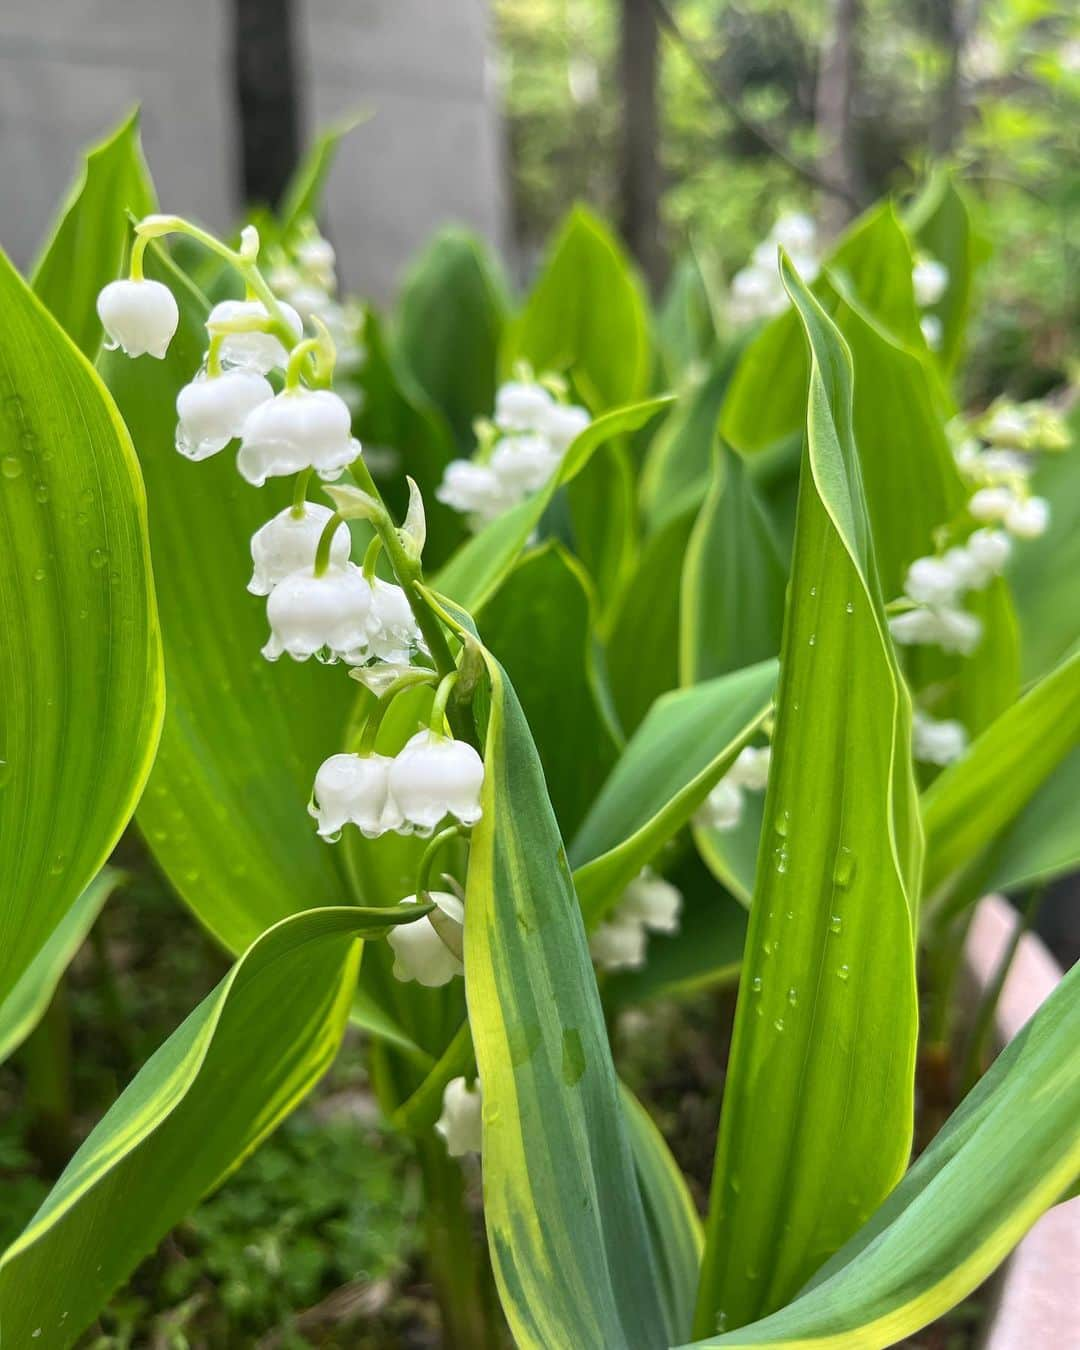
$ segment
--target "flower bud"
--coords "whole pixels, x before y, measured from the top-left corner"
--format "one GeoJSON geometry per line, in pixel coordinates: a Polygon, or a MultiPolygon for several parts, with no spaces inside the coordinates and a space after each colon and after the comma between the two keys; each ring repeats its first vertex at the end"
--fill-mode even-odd
{"type": "Polygon", "coordinates": [[[559,466],[561,457],[552,447],[546,436],[535,434],[507,436],[497,445],[490,462],[490,469],[496,476],[502,495],[508,499],[519,499],[545,485],[559,466]]]}
{"type": "Polygon", "coordinates": [[[102,289],[97,298],[97,311],[108,338],[106,345],[110,350],[119,346],[130,358],[148,354],[158,359],[163,359],[180,322],[177,301],[168,287],[156,281],[130,278],[111,282],[102,289]]]}
{"type": "MultiPolygon", "coordinates": [[[[223,366],[246,368],[264,375],[275,369],[284,368],[288,359],[288,352],[278,337],[269,332],[254,330],[225,334],[220,349],[220,358],[223,366]]],[[[226,300],[215,305],[208,316],[206,327],[211,336],[231,324],[263,320],[269,321],[269,312],[261,300],[226,300]]],[[[302,320],[294,308],[280,300],[279,305],[287,323],[298,339],[303,335],[302,320]]]]}
{"type": "Polygon", "coordinates": [[[623,920],[617,915],[599,924],[589,937],[589,950],[593,961],[603,969],[614,970],[640,969],[645,963],[648,940],[647,933],[643,924],[633,919],[623,920]]]}
{"type": "Polygon", "coordinates": [[[376,578],[373,583],[371,618],[369,622],[371,655],[381,662],[397,665],[407,665],[414,649],[424,647],[423,639],[404,591],[401,587],[376,578]]]}
{"type": "Polygon", "coordinates": [[[762,791],[766,788],[771,760],[771,746],[759,747],[745,746],[739,753],[725,780],[733,785],[753,791],[762,791]]]}
{"type": "Polygon", "coordinates": [[[912,276],[916,304],[921,308],[935,305],[943,296],[948,283],[948,269],[937,260],[924,256],[917,260],[913,269],[912,276]]]}
{"type": "Polygon", "coordinates": [[[970,535],[963,550],[977,578],[970,583],[975,587],[980,587],[986,584],[992,576],[1000,574],[1008,560],[1012,547],[1010,538],[1004,531],[983,528],[975,531],[970,535]]]}
{"type": "Polygon", "coordinates": [[[512,381],[503,385],[497,390],[494,423],[503,431],[529,431],[541,429],[554,401],[549,391],[540,384],[512,381]]]}
{"type": "Polygon", "coordinates": [[[507,492],[490,466],[463,459],[451,461],[446,467],[443,479],[435,492],[436,498],[453,509],[467,515],[475,528],[494,520],[513,504],[513,499],[507,492]]]}
{"type": "Polygon", "coordinates": [[[916,559],[909,567],[904,582],[904,591],[911,599],[923,604],[947,604],[954,601],[962,586],[959,571],[944,558],[925,556],[916,559]]]}
{"type": "Polygon", "coordinates": [[[1033,496],[1015,500],[1006,513],[1004,521],[1007,530],[1016,537],[1024,539],[1031,539],[1039,537],[1045,533],[1048,527],[1050,518],[1050,508],[1047,500],[1037,496],[1033,496]]]}
{"type": "MultiPolygon", "coordinates": [[[[253,576],[247,588],[252,594],[266,596],[289,575],[295,572],[313,569],[319,540],[332,515],[331,510],[320,504],[305,501],[301,517],[295,516],[291,507],[283,510],[256,531],[251,540],[251,553],[254,567],[253,576]]],[[[342,522],[333,535],[330,551],[330,564],[343,569],[350,560],[351,538],[347,524],[342,522]]]]}
{"type": "Polygon", "coordinates": [[[434,1128],[445,1139],[448,1155],[455,1157],[481,1152],[482,1134],[482,1094],[479,1079],[470,1088],[463,1077],[451,1079],[444,1090],[442,1112],[434,1128]]]}
{"type": "Polygon", "coordinates": [[[938,645],[944,650],[967,655],[977,646],[982,634],[982,624],[979,618],[965,610],[949,606],[921,607],[892,616],[888,621],[893,640],[903,645],[938,645]]]}
{"type": "Polygon", "coordinates": [[[329,757],[317,771],[308,812],[316,820],[319,836],[335,841],[346,823],[355,824],[366,838],[376,838],[400,825],[400,815],[388,791],[389,757],[377,754],[362,755],[342,753],[329,757]]]}
{"type": "Polygon", "coordinates": [[[273,390],[266,378],[251,370],[233,369],[212,377],[201,375],[180,390],[176,402],[178,418],[176,441],[177,450],[193,461],[201,461],[219,452],[233,439],[241,434],[247,418],[254,408],[274,397],[273,390]]]}
{"type": "MultiPolygon", "coordinates": [[[[805,213],[793,212],[778,217],[771,230],[771,238],[774,243],[782,245],[790,254],[811,253],[817,245],[817,228],[813,219],[805,213]]],[[[772,256],[775,258],[775,248],[772,256]]]]}
{"type": "MultiPolygon", "coordinates": [[[[393,949],[395,957],[392,974],[401,982],[413,980],[426,987],[440,987],[464,971],[463,963],[444,941],[426,914],[418,921],[393,927],[386,938],[393,949]]],[[[464,909],[459,899],[451,893],[432,891],[426,894],[442,912],[444,919],[461,929],[464,922],[464,909]]],[[[403,904],[417,903],[416,895],[402,899],[403,904]]]]}
{"type": "Polygon", "coordinates": [[[325,389],[313,390],[300,387],[286,390],[254,410],[245,423],[237,465],[242,476],[255,486],[262,486],[268,477],[288,475],[313,467],[322,477],[333,478],[360,454],[360,444],[351,434],[351,416],[347,406],[337,394],[325,389]]]}
{"type": "Polygon", "coordinates": [[[553,448],[559,455],[563,454],[572,442],[590,425],[591,419],[586,409],[579,406],[553,403],[546,414],[540,429],[550,442],[553,448]]]}
{"type": "Polygon", "coordinates": [[[699,826],[725,832],[736,829],[741,822],[743,807],[743,795],[740,787],[726,775],[715,786],[695,814],[693,822],[699,826]]]}
{"type": "Polygon", "coordinates": [[[940,351],[944,340],[944,326],[939,316],[935,314],[923,314],[920,319],[920,329],[927,347],[932,351],[940,351]]]}
{"type": "Polygon", "coordinates": [[[913,755],[915,759],[941,766],[948,765],[961,757],[967,751],[968,739],[966,728],[957,720],[936,720],[916,710],[913,715],[912,734],[913,755]]]}
{"type": "Polygon", "coordinates": [[[986,522],[1003,521],[1017,501],[1015,494],[1010,488],[1003,486],[984,487],[975,492],[968,503],[968,510],[975,519],[986,522]]]}
{"type": "Polygon", "coordinates": [[[451,815],[464,825],[474,825],[481,817],[480,793],[484,775],[483,761],[471,745],[424,729],[412,737],[394,759],[390,772],[390,791],[401,811],[404,821],[403,831],[429,835],[445,816],[451,815]]]}
{"type": "Polygon", "coordinates": [[[357,665],[368,656],[372,591],[361,570],[352,564],[330,567],[320,576],[315,576],[312,568],[290,574],[277,584],[268,597],[267,612],[272,635],[261,652],[271,662],[285,653],[302,662],[314,655],[328,663],[340,660],[357,665]]]}

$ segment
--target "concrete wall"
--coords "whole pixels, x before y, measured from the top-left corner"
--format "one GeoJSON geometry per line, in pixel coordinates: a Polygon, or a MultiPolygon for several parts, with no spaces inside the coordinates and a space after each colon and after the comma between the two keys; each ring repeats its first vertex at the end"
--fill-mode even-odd
{"type": "MultiPolygon", "coordinates": [[[[302,114],[308,132],[342,114],[365,106],[375,115],[344,143],[330,185],[326,214],[350,286],[380,299],[392,293],[405,260],[438,224],[448,220],[464,221],[499,243],[503,216],[501,148],[489,66],[487,0],[298,0],[302,114]]],[[[235,214],[234,119],[230,63],[230,0],[2,0],[0,18],[0,240],[19,265],[28,265],[70,180],[80,148],[104,134],[136,102],[142,103],[144,142],[163,205],[224,229],[235,214]]]]}

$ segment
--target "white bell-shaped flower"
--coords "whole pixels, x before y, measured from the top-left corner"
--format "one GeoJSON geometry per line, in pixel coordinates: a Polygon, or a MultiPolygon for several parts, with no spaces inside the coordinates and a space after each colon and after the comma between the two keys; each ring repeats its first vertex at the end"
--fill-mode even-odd
{"type": "Polygon", "coordinates": [[[180,322],[177,302],[168,287],[157,281],[130,278],[111,282],[102,289],[97,298],[97,312],[108,338],[106,345],[110,350],[119,347],[131,358],[147,354],[158,359],[163,359],[180,322]]]}
{"type": "Polygon", "coordinates": [[[921,332],[928,348],[935,352],[941,349],[944,339],[944,326],[939,316],[935,314],[923,314],[919,322],[921,332]]]}
{"type": "MultiPolygon", "coordinates": [[[[313,568],[320,538],[332,515],[331,509],[316,503],[304,502],[301,516],[295,515],[291,507],[284,509],[256,531],[251,540],[251,552],[254,570],[247,588],[252,594],[263,596],[270,594],[276,586],[292,573],[313,568]]],[[[348,524],[342,522],[333,535],[330,550],[330,564],[344,569],[350,558],[351,540],[348,524]]]]}
{"type": "Polygon", "coordinates": [[[940,261],[924,256],[916,261],[912,274],[913,285],[916,303],[922,309],[936,304],[943,296],[948,283],[948,270],[940,261]]]}
{"type": "MultiPolygon", "coordinates": [[[[1012,545],[1008,534],[1001,530],[981,528],[970,534],[962,551],[966,557],[971,579],[968,585],[977,589],[987,584],[992,577],[1002,572],[1011,554],[1012,545]]],[[[947,557],[953,553],[951,549],[947,557]]]]}
{"type": "Polygon", "coordinates": [[[323,478],[333,478],[360,454],[360,444],[351,434],[351,415],[346,404],[337,394],[325,389],[314,390],[299,387],[286,390],[254,410],[245,423],[237,465],[242,476],[255,486],[262,486],[268,477],[288,475],[313,467],[323,478]]]}
{"type": "MultiPolygon", "coordinates": [[[[413,980],[426,987],[440,987],[464,971],[463,963],[433,925],[428,915],[414,922],[397,926],[389,931],[387,939],[394,952],[393,976],[403,982],[413,980]]],[[[426,893],[441,912],[440,924],[447,923],[456,929],[459,936],[464,922],[464,908],[456,896],[447,892],[431,891],[426,893]]],[[[409,895],[401,903],[415,904],[418,897],[409,895]]]]}
{"type": "Polygon", "coordinates": [[[977,646],[982,634],[982,623],[978,617],[962,609],[949,606],[920,607],[892,616],[889,620],[890,630],[895,641],[903,645],[936,645],[947,651],[968,655],[977,646]]]}
{"type": "Polygon", "coordinates": [[[722,831],[729,831],[737,828],[741,821],[744,803],[742,789],[735,783],[730,780],[730,776],[725,776],[713,788],[695,814],[694,821],[700,827],[722,831]]]}
{"type": "Polygon", "coordinates": [[[450,1080],[444,1090],[442,1112],[434,1128],[444,1138],[449,1156],[460,1157],[470,1153],[480,1153],[482,1141],[482,1093],[479,1079],[470,1087],[462,1076],[450,1080]]]}
{"type": "Polygon", "coordinates": [[[518,381],[512,381],[502,385],[497,391],[494,422],[503,431],[515,432],[541,430],[555,401],[549,391],[542,385],[518,381]]]}
{"type": "Polygon", "coordinates": [[[365,755],[340,753],[326,759],[316,773],[309,813],[316,821],[319,835],[328,840],[335,840],[346,824],[354,824],[366,838],[375,838],[398,827],[401,816],[388,792],[388,775],[391,758],[373,753],[365,755]]]}
{"type": "Polygon", "coordinates": [[[496,447],[491,457],[490,466],[498,481],[502,494],[508,499],[520,499],[545,485],[557,469],[562,456],[555,451],[547,437],[539,434],[522,434],[503,438],[496,447]]]}
{"type": "Polygon", "coordinates": [[[336,252],[330,241],[318,234],[313,234],[300,240],[293,249],[294,256],[301,269],[315,279],[327,292],[332,291],[336,283],[336,252]]]}
{"type": "Polygon", "coordinates": [[[1034,428],[1034,423],[1030,410],[1021,405],[1001,402],[993,405],[988,415],[981,425],[981,433],[986,440],[998,446],[1015,447],[1026,447],[1034,428]]]}
{"type": "Polygon", "coordinates": [[[978,460],[979,477],[989,481],[1008,482],[1016,479],[1027,480],[1035,469],[1034,461],[1024,452],[1008,448],[990,448],[980,453],[978,460]]]}
{"type": "MultiPolygon", "coordinates": [[[[223,366],[246,368],[264,375],[275,369],[285,368],[289,354],[278,337],[271,333],[257,330],[225,334],[220,349],[220,358],[223,366]]],[[[206,326],[211,336],[231,324],[270,319],[265,305],[259,300],[224,300],[215,305],[209,314],[206,326]]],[[[299,340],[303,333],[303,323],[295,309],[283,301],[278,301],[287,324],[299,340]]]]}
{"type": "Polygon", "coordinates": [[[473,825],[479,820],[482,812],[480,796],[484,773],[483,761],[474,748],[467,743],[440,735],[429,730],[422,730],[412,737],[395,758],[390,773],[390,791],[403,816],[403,831],[428,835],[449,814],[465,825],[473,825]]]}
{"type": "Polygon", "coordinates": [[[201,375],[180,390],[176,403],[178,419],[176,435],[176,447],[180,453],[195,461],[201,461],[219,452],[233,439],[241,435],[247,418],[254,409],[274,396],[273,389],[265,377],[251,370],[235,368],[214,376],[201,375]]]}
{"type": "Polygon", "coordinates": [[[952,603],[963,586],[961,570],[944,558],[925,556],[916,559],[909,567],[904,582],[904,591],[913,600],[922,604],[935,605],[952,603]]]}
{"type": "Polygon", "coordinates": [[[1003,522],[1018,500],[1012,489],[1001,485],[981,488],[973,494],[968,503],[968,510],[975,519],[984,522],[1003,522]]]}
{"type": "Polygon", "coordinates": [[[463,459],[450,461],[445,470],[443,480],[434,492],[438,500],[469,517],[474,527],[479,527],[495,519],[513,504],[513,499],[490,466],[463,459]]]}
{"type": "Polygon", "coordinates": [[[379,661],[394,665],[406,665],[415,649],[424,649],[423,639],[404,591],[401,587],[376,578],[373,583],[372,607],[369,627],[371,655],[379,661]]]}
{"type": "Polygon", "coordinates": [[[645,868],[625,889],[615,911],[617,922],[637,922],[650,931],[670,934],[678,931],[683,898],[681,892],[668,881],[658,876],[650,868],[645,868]]]}
{"type": "Polygon", "coordinates": [[[639,969],[645,964],[648,941],[647,932],[643,924],[634,919],[623,920],[620,916],[614,915],[607,920],[601,922],[589,936],[589,951],[594,962],[602,968],[610,971],[639,969]]]}
{"type": "Polygon", "coordinates": [[[940,720],[934,719],[916,709],[913,714],[912,733],[913,756],[916,760],[941,766],[948,765],[963,756],[968,746],[968,735],[963,723],[952,719],[940,720]]]}
{"type": "Polygon", "coordinates": [[[810,254],[817,246],[817,227],[812,218],[805,213],[794,212],[784,214],[777,218],[771,230],[771,237],[774,243],[781,244],[790,254],[810,254]]]}
{"type": "Polygon", "coordinates": [[[1050,516],[1050,506],[1046,499],[1035,495],[1015,500],[1004,517],[1005,528],[1014,536],[1023,539],[1034,539],[1044,534],[1049,526],[1050,516]]]}
{"type": "Polygon", "coordinates": [[[763,791],[767,785],[771,758],[771,746],[759,747],[745,746],[739,753],[732,767],[725,777],[725,781],[735,786],[753,791],[763,791]]]}
{"type": "Polygon", "coordinates": [[[550,442],[554,450],[561,456],[569,446],[590,424],[592,419],[585,408],[575,405],[569,405],[553,402],[545,416],[541,429],[550,442]]]}
{"type": "Polygon", "coordinates": [[[313,656],[329,662],[340,660],[350,664],[359,664],[368,656],[372,591],[361,570],[352,564],[331,566],[319,577],[312,568],[292,573],[276,585],[268,597],[267,612],[272,635],[262,651],[267,660],[275,661],[284,653],[301,662],[313,656]]]}

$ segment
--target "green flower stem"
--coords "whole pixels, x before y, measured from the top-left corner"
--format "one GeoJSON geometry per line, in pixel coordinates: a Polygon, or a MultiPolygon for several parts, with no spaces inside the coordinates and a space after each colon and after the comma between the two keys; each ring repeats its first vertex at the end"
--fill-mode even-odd
{"type": "Polygon", "coordinates": [[[222,371],[221,362],[221,349],[224,339],[224,334],[215,334],[210,341],[207,356],[207,372],[210,377],[215,377],[220,375],[222,371]]]}
{"type": "Polygon", "coordinates": [[[314,384],[324,387],[329,384],[332,377],[334,363],[334,353],[332,343],[321,334],[317,337],[304,339],[294,346],[290,354],[285,376],[285,388],[291,390],[297,388],[300,384],[305,365],[310,359],[311,365],[311,379],[314,384]]]}
{"type": "Polygon", "coordinates": [[[404,592],[440,676],[446,676],[457,668],[440,621],[422,595],[422,570],[418,561],[407,553],[366,464],[361,455],[351,464],[350,470],[359,487],[382,506],[382,510],[372,521],[396,576],[404,592]]]}
{"type": "Polygon", "coordinates": [[[291,511],[292,516],[297,519],[301,519],[304,514],[304,509],[307,499],[307,488],[313,472],[313,468],[309,467],[297,473],[295,478],[291,511]]]}
{"type": "Polygon", "coordinates": [[[362,565],[362,570],[365,578],[370,585],[374,582],[376,575],[376,565],[383,546],[382,538],[379,534],[375,534],[365,552],[362,565]]]}
{"type": "Polygon", "coordinates": [[[428,892],[435,859],[440,851],[452,840],[466,837],[460,825],[452,825],[436,834],[429,842],[423,854],[418,868],[415,894],[418,898],[428,892]]]}
{"type": "Polygon", "coordinates": [[[443,726],[446,719],[446,710],[450,695],[458,679],[458,671],[454,670],[442,678],[436,691],[429,719],[429,729],[435,734],[439,735],[443,734],[443,726]]]}
{"type": "Polygon", "coordinates": [[[329,565],[332,540],[338,528],[344,521],[344,517],[335,511],[329,519],[321,532],[317,547],[314,565],[314,576],[319,577],[325,574],[329,565]]]}

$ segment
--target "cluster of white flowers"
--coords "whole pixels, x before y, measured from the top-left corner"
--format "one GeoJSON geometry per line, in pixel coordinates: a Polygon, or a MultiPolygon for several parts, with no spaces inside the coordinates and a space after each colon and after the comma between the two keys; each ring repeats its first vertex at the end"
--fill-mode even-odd
{"type": "MultiPolygon", "coordinates": [[[[312,221],[304,221],[285,248],[277,250],[269,280],[276,293],[284,297],[305,321],[320,320],[329,332],[337,350],[337,371],[343,375],[350,375],[362,368],[366,354],[363,342],[364,312],[361,306],[339,299],[335,250],[329,241],[320,235],[312,221]]],[[[363,400],[360,391],[353,385],[346,384],[341,391],[354,412],[363,400]]]]}
{"type": "Polygon", "coordinates": [[[729,772],[717,783],[695,814],[694,822],[697,826],[725,832],[736,829],[742,821],[745,791],[762,792],[767,785],[771,756],[771,748],[746,746],[741,750],[729,772]]]}
{"type": "Polygon", "coordinates": [[[782,283],[778,266],[778,247],[783,246],[801,277],[809,284],[816,278],[820,269],[820,252],[816,225],[810,217],[802,213],[791,213],[779,216],[765,240],[755,248],[749,263],[732,277],[728,313],[733,324],[742,325],[781,314],[788,306],[789,299],[782,283]]]}
{"type": "MultiPolygon", "coordinates": [[[[949,270],[939,261],[924,253],[917,256],[913,268],[912,277],[915,300],[920,309],[929,309],[938,303],[944,294],[948,284],[949,270]]],[[[933,350],[939,349],[943,339],[943,327],[940,317],[934,314],[925,314],[921,317],[920,325],[926,343],[933,350]]]]}
{"type": "Polygon", "coordinates": [[[473,746],[426,728],[416,733],[396,755],[340,753],[330,756],[317,771],[310,810],[322,838],[336,840],[346,823],[355,825],[365,837],[373,839],[389,832],[427,836],[449,815],[466,827],[475,824],[481,817],[480,793],[483,781],[483,762],[473,746]]]}
{"type": "Polygon", "coordinates": [[[978,617],[962,607],[962,598],[968,591],[983,589],[1003,570],[1011,551],[1010,537],[1002,530],[982,528],[974,530],[964,544],[947,549],[942,555],[917,558],[908,568],[903,591],[913,607],[891,617],[890,627],[894,640],[904,645],[923,644],[936,645],[947,651],[968,655],[979,644],[983,627],[978,617]]]}
{"type": "Polygon", "coordinates": [[[456,459],[448,465],[436,495],[440,501],[467,516],[471,529],[478,530],[544,486],[557,470],[570,444],[589,425],[590,417],[584,408],[559,401],[548,384],[521,378],[499,387],[493,421],[478,424],[479,459],[456,459]]]}
{"type": "Polygon", "coordinates": [[[913,757],[917,760],[943,767],[959,759],[966,753],[968,746],[968,732],[961,722],[951,719],[937,720],[917,709],[913,713],[912,738],[913,757]]]}
{"type": "Polygon", "coordinates": [[[607,970],[638,969],[645,965],[649,932],[672,934],[678,931],[683,896],[672,884],[645,868],[626,888],[612,912],[592,933],[589,940],[590,952],[596,964],[607,970]]]}

